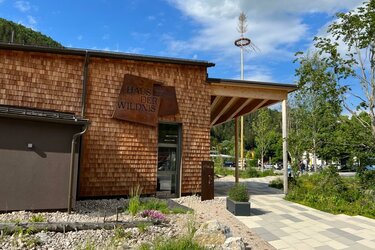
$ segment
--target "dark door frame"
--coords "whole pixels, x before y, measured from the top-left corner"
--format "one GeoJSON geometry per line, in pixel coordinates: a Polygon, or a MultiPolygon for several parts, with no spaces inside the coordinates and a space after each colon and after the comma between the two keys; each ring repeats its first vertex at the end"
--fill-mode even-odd
{"type": "Polygon", "coordinates": [[[160,121],[158,124],[158,141],[159,139],[159,125],[162,124],[173,125],[177,126],[178,132],[178,137],[177,144],[171,143],[173,144],[165,143],[159,143],[159,140],[157,145],[158,149],[158,156],[159,154],[159,147],[162,146],[167,147],[176,148],[176,176],[175,185],[176,187],[175,194],[177,197],[181,197],[181,193],[182,173],[182,123],[176,122],[168,122],[160,121]]]}

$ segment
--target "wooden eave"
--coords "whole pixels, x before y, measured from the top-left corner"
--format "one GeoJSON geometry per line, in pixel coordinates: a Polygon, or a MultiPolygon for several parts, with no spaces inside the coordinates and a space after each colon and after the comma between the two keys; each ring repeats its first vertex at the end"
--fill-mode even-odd
{"type": "Polygon", "coordinates": [[[251,81],[245,81],[209,78],[207,81],[210,85],[211,105],[211,118],[210,125],[211,127],[231,120],[237,117],[251,113],[261,108],[266,107],[287,99],[287,94],[297,89],[297,85],[289,84],[270,83],[251,81]]]}

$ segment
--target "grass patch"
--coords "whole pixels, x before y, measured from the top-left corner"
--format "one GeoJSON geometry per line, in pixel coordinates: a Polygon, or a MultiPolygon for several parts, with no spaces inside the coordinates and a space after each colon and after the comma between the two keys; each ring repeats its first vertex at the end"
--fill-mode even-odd
{"type": "Polygon", "coordinates": [[[335,169],[325,169],[322,173],[316,173],[312,175],[303,175],[297,178],[293,184],[292,182],[288,193],[285,198],[290,201],[296,202],[319,210],[335,214],[360,215],[375,219],[375,185],[368,186],[368,182],[364,186],[360,176],[353,178],[343,178],[339,176],[335,169]]]}
{"type": "Polygon", "coordinates": [[[158,239],[151,243],[151,244],[147,243],[143,244],[139,247],[139,250],[148,250],[152,249],[159,250],[187,250],[185,249],[194,250],[204,250],[208,249],[204,247],[193,241],[191,236],[183,236],[183,237],[176,239],[158,239]]]}
{"type": "Polygon", "coordinates": [[[42,215],[38,214],[40,215],[36,214],[38,215],[33,215],[29,220],[29,222],[45,222],[46,220],[46,218],[42,215]]]}
{"type": "MultiPolygon", "coordinates": [[[[272,170],[264,170],[263,172],[253,167],[248,167],[244,170],[239,170],[239,174],[240,178],[256,178],[270,176],[276,176],[277,174],[272,170]]],[[[236,173],[235,172],[234,168],[216,167],[216,165],[214,171],[216,175],[220,175],[225,176],[233,175],[236,173]]]]}
{"type": "Polygon", "coordinates": [[[161,212],[164,214],[185,214],[189,212],[189,210],[185,208],[179,206],[171,207],[168,206],[168,202],[165,200],[160,199],[156,198],[148,198],[150,199],[146,199],[141,202],[141,209],[144,210],[156,210],[161,212]]]}
{"type": "Polygon", "coordinates": [[[283,189],[283,179],[279,178],[276,179],[272,180],[271,180],[269,184],[269,187],[271,187],[279,189],[283,189]]]}

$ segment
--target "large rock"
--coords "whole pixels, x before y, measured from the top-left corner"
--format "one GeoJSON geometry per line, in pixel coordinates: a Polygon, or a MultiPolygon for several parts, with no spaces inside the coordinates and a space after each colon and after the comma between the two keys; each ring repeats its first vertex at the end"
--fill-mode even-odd
{"type": "Polygon", "coordinates": [[[215,220],[211,220],[202,224],[199,229],[195,232],[193,239],[199,243],[200,244],[206,246],[219,246],[223,245],[227,238],[231,237],[232,235],[230,228],[220,223],[219,221],[215,220]]]}
{"type": "Polygon", "coordinates": [[[242,238],[240,237],[228,237],[222,246],[222,249],[225,250],[245,250],[246,248],[245,244],[242,238]]]}

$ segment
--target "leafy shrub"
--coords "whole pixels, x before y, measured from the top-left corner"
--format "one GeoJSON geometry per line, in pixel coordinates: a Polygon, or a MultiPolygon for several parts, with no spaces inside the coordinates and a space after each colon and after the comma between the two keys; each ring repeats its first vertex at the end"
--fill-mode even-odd
{"type": "Polygon", "coordinates": [[[269,186],[274,188],[281,189],[283,188],[283,180],[280,178],[276,178],[278,179],[271,180],[269,184],[269,186]]]}
{"type": "Polygon", "coordinates": [[[358,173],[358,177],[362,188],[365,189],[374,189],[375,191],[375,171],[361,171],[358,173]]]}
{"type": "Polygon", "coordinates": [[[372,189],[364,189],[359,178],[343,178],[339,176],[336,169],[329,168],[324,170],[320,173],[316,173],[312,175],[303,175],[295,179],[295,184],[290,186],[286,199],[292,201],[296,202],[324,211],[336,214],[339,213],[343,213],[349,215],[363,215],[371,218],[375,218],[375,192],[371,192],[372,189]]]}
{"type": "Polygon", "coordinates": [[[257,169],[252,167],[248,167],[243,171],[240,172],[240,176],[243,178],[254,178],[270,176],[274,176],[276,175],[273,170],[264,170],[263,172],[258,170],[257,169]]]}
{"type": "Polygon", "coordinates": [[[245,184],[236,183],[235,185],[230,188],[228,192],[228,196],[231,200],[241,202],[247,202],[249,199],[249,193],[245,184]]]}
{"type": "Polygon", "coordinates": [[[260,174],[261,172],[257,170],[258,169],[251,167],[247,167],[249,168],[245,168],[247,169],[241,173],[241,177],[246,178],[253,178],[260,177],[260,174]]]}

